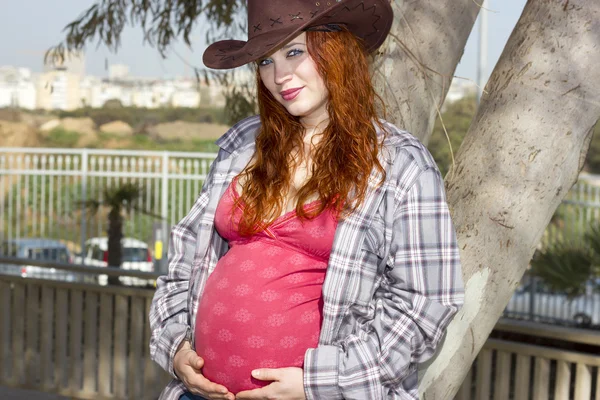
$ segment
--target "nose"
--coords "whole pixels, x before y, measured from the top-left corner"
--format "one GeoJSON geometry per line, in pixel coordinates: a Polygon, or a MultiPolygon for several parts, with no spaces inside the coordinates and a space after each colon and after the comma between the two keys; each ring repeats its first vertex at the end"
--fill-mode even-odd
{"type": "Polygon", "coordinates": [[[290,63],[281,62],[279,63],[274,63],[274,80],[277,85],[282,85],[288,81],[292,78],[292,69],[290,63]]]}

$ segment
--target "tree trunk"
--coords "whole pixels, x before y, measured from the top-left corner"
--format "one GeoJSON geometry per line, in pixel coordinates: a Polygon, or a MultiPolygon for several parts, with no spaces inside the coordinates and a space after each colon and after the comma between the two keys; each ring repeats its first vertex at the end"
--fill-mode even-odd
{"type": "Polygon", "coordinates": [[[381,56],[376,58],[374,68],[374,81],[378,92],[386,104],[387,110],[387,119],[399,127],[410,132],[426,144],[432,132],[437,113],[448,91],[456,67],[461,57],[480,8],[479,1],[468,0],[458,1],[423,1],[415,2],[403,0],[392,1],[394,20],[390,35],[380,50],[381,56]]]}
{"type": "Polygon", "coordinates": [[[422,400],[448,400],[454,396],[474,360],[516,288],[547,225],[560,202],[576,180],[588,148],[592,130],[600,115],[600,2],[580,0],[529,0],[486,87],[479,110],[459,151],[455,166],[446,179],[448,199],[457,230],[466,287],[466,303],[451,324],[443,347],[421,377],[420,391],[422,400]]]}
{"type": "MultiPolygon", "coordinates": [[[[121,242],[123,234],[122,233],[122,219],[120,207],[112,207],[108,216],[109,224],[107,232],[108,238],[108,267],[115,268],[120,268],[122,260],[122,249],[121,242]]],[[[120,282],[118,277],[114,276],[109,276],[108,279],[109,284],[114,285],[118,285],[120,282]]]]}

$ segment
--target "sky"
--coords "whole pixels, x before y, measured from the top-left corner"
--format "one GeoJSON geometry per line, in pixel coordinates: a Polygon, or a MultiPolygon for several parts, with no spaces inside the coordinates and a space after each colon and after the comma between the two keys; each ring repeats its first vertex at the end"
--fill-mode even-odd
{"type": "MultiPolygon", "coordinates": [[[[48,48],[59,43],[66,36],[62,29],[97,0],[0,0],[0,66],[7,65],[30,68],[35,72],[41,72],[43,55],[48,48]]],[[[131,74],[135,76],[156,77],[193,76],[193,71],[182,59],[191,65],[202,68],[202,54],[206,45],[204,41],[204,34],[199,28],[193,33],[191,49],[181,42],[175,44],[172,51],[163,59],[154,48],[144,43],[141,28],[129,25],[123,33],[121,46],[116,54],[111,52],[105,47],[91,42],[86,49],[86,73],[98,76],[106,76],[105,63],[129,65],[131,74]]],[[[487,0],[486,5],[488,16],[488,67],[483,76],[489,76],[498,58],[524,7],[526,0],[487,0]]],[[[478,52],[478,24],[476,24],[469,39],[462,58],[454,75],[475,80],[478,52]]]]}

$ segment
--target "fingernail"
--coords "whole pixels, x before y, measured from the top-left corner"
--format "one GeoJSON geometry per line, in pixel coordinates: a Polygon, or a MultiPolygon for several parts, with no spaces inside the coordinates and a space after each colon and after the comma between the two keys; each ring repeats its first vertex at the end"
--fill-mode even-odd
{"type": "Polygon", "coordinates": [[[258,378],[260,375],[260,371],[258,370],[253,370],[251,373],[253,377],[258,378]]]}

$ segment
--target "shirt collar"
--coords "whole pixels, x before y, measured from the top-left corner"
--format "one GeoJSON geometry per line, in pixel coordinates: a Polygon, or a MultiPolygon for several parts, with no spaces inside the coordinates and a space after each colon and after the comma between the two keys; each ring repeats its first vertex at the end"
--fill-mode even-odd
{"type": "Polygon", "coordinates": [[[244,147],[249,143],[254,142],[260,126],[260,117],[256,115],[244,119],[237,123],[216,141],[216,144],[223,150],[229,153],[233,153],[234,151],[244,147]]]}

